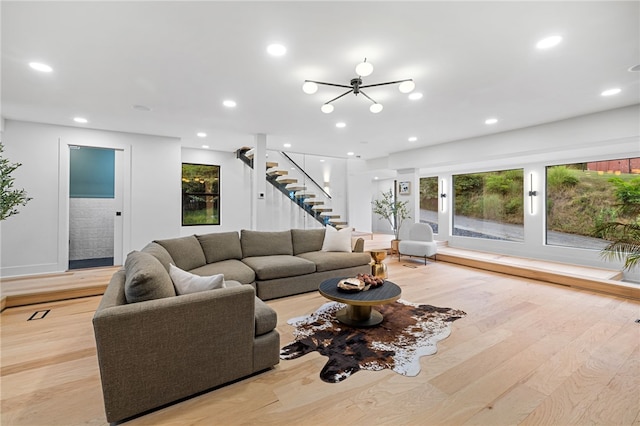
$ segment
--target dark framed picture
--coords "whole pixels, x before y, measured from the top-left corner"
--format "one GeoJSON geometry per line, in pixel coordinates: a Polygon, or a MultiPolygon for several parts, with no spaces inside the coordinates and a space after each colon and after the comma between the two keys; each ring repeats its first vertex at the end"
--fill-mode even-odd
{"type": "Polygon", "coordinates": [[[182,226],[203,225],[220,225],[220,166],[188,163],[182,163],[182,226]]]}
{"type": "Polygon", "coordinates": [[[398,185],[398,193],[401,195],[410,195],[410,186],[411,182],[407,181],[403,181],[405,182],[399,182],[398,185]]]}

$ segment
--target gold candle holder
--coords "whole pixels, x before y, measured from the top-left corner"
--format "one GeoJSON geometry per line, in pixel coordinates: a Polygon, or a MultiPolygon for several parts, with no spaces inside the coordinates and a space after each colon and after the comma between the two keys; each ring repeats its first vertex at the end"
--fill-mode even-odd
{"type": "Polygon", "coordinates": [[[386,250],[373,250],[369,252],[373,261],[371,265],[371,274],[377,277],[384,279],[388,278],[387,265],[381,262],[386,258],[387,253],[386,250]]]}

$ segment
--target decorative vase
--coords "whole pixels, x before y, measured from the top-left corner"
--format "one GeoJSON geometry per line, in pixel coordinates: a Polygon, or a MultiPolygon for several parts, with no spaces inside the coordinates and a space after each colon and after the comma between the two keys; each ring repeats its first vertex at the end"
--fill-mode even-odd
{"type": "Polygon", "coordinates": [[[398,249],[399,241],[401,241],[397,239],[393,239],[392,241],[391,239],[391,253],[389,254],[393,255],[398,254],[398,249]]]}

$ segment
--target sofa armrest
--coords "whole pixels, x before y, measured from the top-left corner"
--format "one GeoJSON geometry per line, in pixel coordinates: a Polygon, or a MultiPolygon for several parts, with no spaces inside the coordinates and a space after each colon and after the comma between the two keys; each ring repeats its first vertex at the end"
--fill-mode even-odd
{"type": "Polygon", "coordinates": [[[98,308],[93,319],[93,323],[102,382],[107,420],[111,422],[117,421],[252,373],[253,365],[253,343],[255,332],[255,290],[250,286],[239,286],[130,304],[114,306],[107,301],[98,308]]]}
{"type": "Polygon", "coordinates": [[[364,252],[364,239],[362,238],[359,238],[355,241],[352,252],[364,252]]]}

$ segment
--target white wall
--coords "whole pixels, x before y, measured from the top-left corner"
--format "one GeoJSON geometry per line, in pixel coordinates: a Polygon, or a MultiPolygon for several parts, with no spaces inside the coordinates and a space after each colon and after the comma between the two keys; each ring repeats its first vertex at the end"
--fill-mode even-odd
{"type": "Polygon", "coordinates": [[[221,184],[220,193],[221,199],[220,225],[196,226],[181,226],[180,235],[187,235],[234,231],[251,228],[251,206],[252,180],[251,169],[236,157],[235,153],[198,149],[182,148],[182,162],[189,163],[213,165],[220,165],[220,180],[221,184]]]}
{"type": "Polygon", "coordinates": [[[123,242],[125,253],[134,249],[140,249],[152,239],[178,236],[180,232],[180,144],[178,139],[16,121],[6,119],[3,133],[4,155],[13,162],[19,162],[23,164],[14,174],[16,188],[24,188],[33,199],[14,216],[0,223],[1,242],[0,277],[65,271],[67,267],[64,261],[69,255],[63,252],[68,246],[68,227],[64,227],[66,219],[63,214],[68,213],[68,179],[60,178],[69,175],[63,169],[68,166],[68,152],[65,163],[65,147],[69,145],[94,146],[125,150],[130,156],[124,160],[128,165],[125,182],[125,196],[123,213],[125,238],[123,242]]]}
{"type": "MultiPolygon", "coordinates": [[[[389,165],[400,170],[410,167],[419,168],[421,176],[438,176],[446,182],[446,211],[439,214],[439,240],[448,240],[451,246],[576,264],[614,269],[622,269],[622,263],[605,261],[600,257],[600,251],[544,245],[545,220],[544,209],[544,179],[546,166],[557,164],[632,157],[640,156],[640,105],[626,107],[512,131],[392,154],[387,161],[389,165]],[[526,177],[531,173],[537,176],[539,196],[535,197],[535,214],[525,213],[525,241],[520,243],[454,236],[450,235],[451,225],[451,178],[453,174],[500,170],[511,168],[523,168],[526,177]]],[[[625,274],[628,279],[639,280],[640,276],[637,272],[625,274]]]]}

